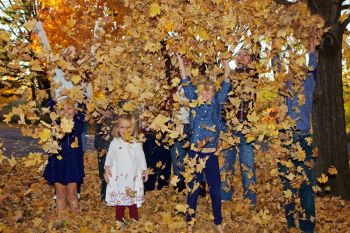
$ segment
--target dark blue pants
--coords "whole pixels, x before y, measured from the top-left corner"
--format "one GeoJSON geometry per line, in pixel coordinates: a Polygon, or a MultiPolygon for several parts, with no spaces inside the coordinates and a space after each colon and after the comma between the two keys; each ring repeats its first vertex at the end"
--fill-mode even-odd
{"type": "MultiPolygon", "coordinates": [[[[284,191],[290,190],[292,193],[292,197],[290,201],[285,205],[286,216],[288,224],[288,228],[296,227],[296,221],[298,221],[300,228],[303,232],[310,233],[314,232],[315,225],[316,221],[315,216],[315,205],[313,189],[312,188],[315,184],[315,179],[314,168],[310,168],[306,166],[304,162],[301,162],[291,158],[290,161],[294,164],[294,168],[301,167],[307,178],[301,185],[299,188],[292,187],[291,181],[285,177],[291,172],[291,168],[287,168],[287,167],[280,163],[279,164],[279,170],[284,186],[284,191]],[[296,212],[295,201],[298,198],[300,198],[300,203],[302,211],[296,212]]],[[[311,136],[309,135],[311,134],[295,133],[293,137],[293,144],[295,145],[299,143],[306,155],[305,162],[312,160],[312,145],[308,145],[305,139],[311,136]]]]}
{"type": "MultiPolygon", "coordinates": [[[[209,187],[209,191],[211,199],[212,204],[212,208],[214,219],[214,223],[219,226],[222,222],[221,203],[221,196],[220,187],[221,185],[218,158],[214,153],[202,153],[190,151],[190,158],[195,158],[196,155],[198,155],[197,162],[201,159],[208,158],[205,165],[204,172],[198,173],[193,174],[193,180],[189,184],[189,188],[192,190],[195,184],[200,183],[203,179],[204,173],[209,187]]],[[[187,199],[187,203],[190,209],[196,211],[197,207],[197,202],[199,194],[199,188],[195,188],[197,189],[193,192],[189,192],[187,199]]],[[[195,216],[195,213],[191,214],[187,213],[186,219],[189,223],[195,216]]]]}
{"type": "Polygon", "coordinates": [[[157,183],[157,189],[160,190],[165,186],[169,186],[169,182],[171,171],[171,156],[170,151],[160,144],[160,146],[156,144],[156,139],[154,134],[146,134],[146,141],[143,145],[143,149],[145,154],[147,166],[148,169],[152,169],[153,173],[149,175],[148,181],[145,184],[145,191],[153,191],[156,187],[156,181],[157,183]]]}
{"type": "MultiPolygon", "coordinates": [[[[106,196],[106,192],[107,184],[104,178],[104,174],[105,170],[104,167],[105,165],[106,155],[103,155],[98,157],[98,166],[99,176],[101,184],[100,191],[100,197],[101,201],[104,201],[106,196]]],[[[101,154],[101,152],[98,152],[98,154],[101,154]]]]}

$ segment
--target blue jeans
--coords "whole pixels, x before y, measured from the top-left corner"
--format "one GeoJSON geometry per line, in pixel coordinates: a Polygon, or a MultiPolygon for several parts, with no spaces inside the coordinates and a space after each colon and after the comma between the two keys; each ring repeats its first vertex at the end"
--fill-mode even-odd
{"type": "MultiPolygon", "coordinates": [[[[198,154],[197,163],[200,158],[207,158],[204,170],[203,170],[209,187],[209,191],[211,199],[212,204],[212,208],[214,219],[214,223],[219,226],[222,222],[221,204],[220,181],[220,174],[218,161],[218,157],[213,153],[202,153],[198,152],[190,151],[190,158],[194,158],[198,154]]],[[[196,211],[197,207],[197,203],[200,190],[198,186],[194,192],[192,192],[195,182],[197,184],[203,180],[203,172],[199,173],[193,173],[193,180],[189,183],[189,187],[191,190],[188,195],[187,199],[187,203],[190,209],[196,211]]],[[[186,219],[189,223],[195,216],[195,212],[192,214],[186,213],[186,219]]]]}
{"type": "Polygon", "coordinates": [[[184,179],[182,174],[184,170],[184,165],[183,163],[184,159],[188,153],[188,152],[189,151],[184,148],[183,147],[186,142],[186,141],[182,140],[184,141],[176,141],[172,147],[170,148],[171,156],[173,167],[173,174],[177,176],[182,182],[184,179]]]}
{"type": "Polygon", "coordinates": [[[87,122],[84,122],[84,128],[82,133],[81,136],[83,151],[84,152],[86,151],[87,147],[87,140],[88,126],[87,122]]]}
{"type": "MultiPolygon", "coordinates": [[[[237,145],[239,149],[239,158],[242,181],[243,185],[244,197],[250,200],[252,205],[256,207],[256,193],[253,186],[255,186],[256,182],[256,172],[254,158],[254,148],[252,143],[247,143],[244,135],[240,132],[236,135],[240,137],[240,143],[237,145]]],[[[233,192],[232,184],[229,180],[228,172],[229,174],[231,170],[232,176],[233,177],[235,173],[235,165],[237,154],[236,148],[231,148],[223,151],[224,165],[221,169],[221,173],[225,174],[225,178],[221,184],[221,190],[222,200],[232,200],[233,192]]]]}
{"type": "MultiPolygon", "coordinates": [[[[285,210],[288,226],[288,228],[296,227],[296,221],[300,221],[299,222],[300,229],[304,232],[310,233],[314,232],[315,225],[316,221],[315,219],[312,222],[311,218],[315,218],[315,207],[314,196],[312,186],[316,185],[315,184],[315,179],[314,168],[310,168],[305,165],[304,162],[300,162],[296,160],[288,159],[294,164],[294,168],[301,167],[305,173],[307,180],[304,180],[299,189],[292,187],[291,182],[285,177],[290,173],[291,169],[284,166],[280,163],[278,164],[279,170],[284,187],[283,186],[284,191],[290,190],[292,193],[292,200],[285,205],[285,210]],[[294,201],[298,198],[300,198],[300,205],[304,213],[296,212],[295,205],[296,205],[294,201]]],[[[305,139],[311,136],[309,133],[295,133],[293,137],[293,144],[299,143],[306,155],[305,162],[312,160],[312,145],[308,145],[305,139]]]]}

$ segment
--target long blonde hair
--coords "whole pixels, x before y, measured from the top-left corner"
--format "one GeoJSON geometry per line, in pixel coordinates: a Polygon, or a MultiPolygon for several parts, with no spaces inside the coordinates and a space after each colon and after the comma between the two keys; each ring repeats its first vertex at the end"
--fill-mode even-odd
{"type": "Polygon", "coordinates": [[[122,114],[118,116],[116,121],[115,122],[113,126],[112,133],[113,137],[118,138],[120,138],[121,137],[118,132],[118,125],[121,119],[122,120],[126,120],[130,121],[132,125],[131,127],[131,131],[130,133],[133,138],[134,138],[138,137],[139,133],[139,127],[137,117],[135,114],[122,114]]]}

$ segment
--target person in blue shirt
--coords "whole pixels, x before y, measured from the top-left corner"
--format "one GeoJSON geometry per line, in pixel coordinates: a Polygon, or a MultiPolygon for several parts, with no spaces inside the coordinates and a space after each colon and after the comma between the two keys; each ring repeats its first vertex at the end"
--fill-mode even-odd
{"type": "Polygon", "coordinates": [[[282,96],[288,109],[287,115],[291,120],[295,121],[295,127],[291,129],[292,143],[286,146],[289,151],[289,155],[287,159],[280,159],[279,164],[279,170],[282,181],[284,185],[283,190],[292,193],[292,197],[286,202],[285,210],[288,226],[288,228],[296,228],[298,221],[300,230],[306,233],[310,233],[314,232],[316,220],[315,217],[315,206],[314,195],[312,187],[315,185],[314,162],[312,155],[312,151],[311,132],[311,125],[310,123],[313,99],[313,94],[315,83],[315,72],[317,64],[317,57],[314,44],[314,37],[310,37],[309,69],[311,69],[302,83],[300,92],[304,95],[305,100],[300,104],[298,100],[298,93],[292,89],[293,84],[290,80],[286,84],[286,90],[289,94],[282,96]],[[305,159],[296,158],[292,156],[299,144],[305,155],[305,159]],[[300,186],[296,186],[293,181],[301,179],[300,186]],[[290,180],[291,175],[295,175],[294,179],[290,180]]]}
{"type": "Polygon", "coordinates": [[[190,128],[191,132],[189,136],[189,140],[191,144],[191,149],[189,153],[189,159],[197,162],[197,168],[193,172],[193,178],[188,185],[190,190],[187,199],[187,203],[189,207],[189,211],[186,215],[186,219],[188,223],[188,233],[192,232],[192,226],[195,220],[195,214],[199,193],[199,184],[203,179],[203,173],[204,173],[209,187],[209,191],[211,199],[215,226],[218,232],[223,233],[222,223],[221,202],[221,196],[220,187],[221,185],[218,158],[215,154],[217,149],[220,131],[222,126],[221,111],[221,104],[225,102],[231,87],[229,78],[230,72],[228,61],[224,61],[224,66],[225,70],[224,77],[220,90],[215,93],[215,88],[213,84],[208,81],[203,80],[196,88],[192,83],[189,77],[187,76],[182,57],[178,53],[176,55],[179,65],[184,90],[186,96],[190,101],[190,128]],[[206,164],[201,172],[198,168],[202,163],[206,164]]]}
{"type": "MultiPolygon", "coordinates": [[[[255,57],[246,49],[241,48],[239,51],[236,58],[237,66],[235,70],[235,76],[234,85],[238,91],[234,91],[233,97],[238,98],[240,101],[239,107],[235,109],[236,111],[236,120],[245,127],[250,124],[248,120],[248,115],[254,111],[254,104],[256,100],[256,95],[253,84],[255,85],[259,78],[256,69],[250,67],[255,57]],[[245,88],[246,85],[250,88],[245,88]]],[[[239,159],[244,195],[250,202],[252,206],[256,207],[256,194],[255,190],[256,178],[256,171],[254,157],[254,147],[253,142],[248,143],[245,134],[240,131],[231,132],[234,137],[239,137],[240,141],[237,145],[239,152],[239,159]]],[[[231,183],[228,175],[231,171],[234,177],[235,171],[235,164],[238,152],[235,146],[223,151],[224,163],[221,172],[223,179],[221,186],[222,201],[227,201],[232,200],[233,194],[233,189],[232,187],[233,179],[231,183]]],[[[223,131],[227,130],[224,124],[223,131]]]]}
{"type": "MultiPolygon", "coordinates": [[[[58,154],[51,155],[48,160],[48,163],[44,172],[44,176],[47,181],[55,186],[57,210],[59,214],[66,210],[67,202],[70,208],[75,213],[79,208],[79,203],[77,195],[77,186],[83,182],[84,174],[83,153],[81,135],[84,128],[84,116],[83,112],[77,110],[73,101],[65,98],[63,106],[63,114],[66,119],[73,119],[74,125],[71,133],[67,133],[58,141],[61,148],[58,154]],[[77,141],[77,146],[72,146],[72,144],[77,141]]],[[[57,120],[56,124],[60,125],[60,120],[57,120]]]]}

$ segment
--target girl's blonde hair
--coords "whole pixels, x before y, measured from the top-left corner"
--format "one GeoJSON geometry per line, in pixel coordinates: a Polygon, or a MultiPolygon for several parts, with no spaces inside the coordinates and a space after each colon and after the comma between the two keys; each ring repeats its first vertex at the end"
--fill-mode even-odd
{"type": "Polygon", "coordinates": [[[139,126],[136,114],[122,114],[118,116],[116,121],[115,122],[113,126],[112,133],[113,137],[119,138],[121,137],[118,132],[118,125],[121,119],[122,120],[126,120],[131,121],[132,125],[131,128],[131,132],[130,132],[132,137],[135,138],[139,135],[139,126]]]}
{"type": "Polygon", "coordinates": [[[207,91],[211,89],[213,92],[214,94],[215,92],[215,83],[208,78],[204,78],[206,79],[202,79],[197,83],[196,87],[197,85],[197,90],[200,91],[205,90],[207,91]]]}
{"type": "Polygon", "coordinates": [[[74,109],[74,113],[76,113],[77,109],[77,105],[74,100],[68,97],[66,97],[58,99],[58,104],[57,102],[58,109],[63,110],[64,110],[65,105],[66,106],[70,106],[74,109]]]}

